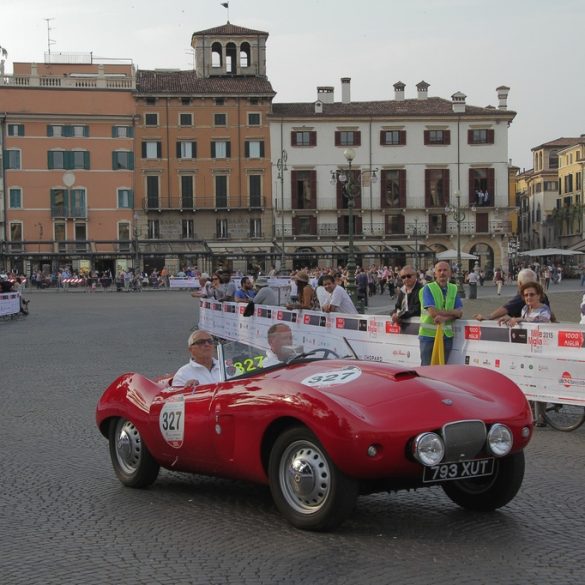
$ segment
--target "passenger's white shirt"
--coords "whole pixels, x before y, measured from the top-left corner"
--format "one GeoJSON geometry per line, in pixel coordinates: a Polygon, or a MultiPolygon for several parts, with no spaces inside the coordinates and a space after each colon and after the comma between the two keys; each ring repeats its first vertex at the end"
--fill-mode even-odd
{"type": "Polygon", "coordinates": [[[268,349],[267,351],[266,349],[266,356],[263,361],[262,363],[262,367],[267,367],[282,363],[282,362],[272,350],[268,349]]]}
{"type": "Polygon", "coordinates": [[[343,287],[336,285],[333,291],[325,302],[325,304],[329,304],[337,308],[334,311],[347,314],[357,314],[358,312],[353,303],[348,293],[343,287]]]}
{"type": "Polygon", "coordinates": [[[211,370],[191,359],[190,359],[189,363],[179,368],[173,378],[172,383],[172,387],[180,387],[190,380],[198,380],[198,385],[215,383],[220,381],[220,373],[219,362],[213,357],[213,365],[211,370]]]}

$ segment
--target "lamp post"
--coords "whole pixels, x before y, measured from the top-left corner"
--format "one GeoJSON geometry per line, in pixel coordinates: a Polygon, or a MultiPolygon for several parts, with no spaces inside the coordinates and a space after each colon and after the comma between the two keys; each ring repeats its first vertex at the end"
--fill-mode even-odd
{"type": "Polygon", "coordinates": [[[284,208],[284,172],[288,170],[286,163],[288,156],[286,149],[281,149],[281,156],[277,162],[277,167],[278,173],[277,177],[280,181],[281,191],[281,235],[282,241],[281,245],[282,249],[281,254],[281,269],[284,269],[285,257],[285,231],[284,208]]]}
{"type": "Polygon", "coordinates": [[[355,157],[355,151],[351,148],[346,148],[343,153],[348,165],[347,174],[344,170],[331,171],[331,183],[335,185],[338,180],[343,186],[343,193],[347,200],[348,204],[348,240],[349,246],[347,266],[348,278],[347,291],[352,301],[360,313],[363,313],[363,309],[357,298],[355,279],[356,263],[354,247],[354,236],[353,213],[355,205],[355,197],[359,188],[356,184],[352,175],[352,162],[355,157]]]}
{"type": "Polygon", "coordinates": [[[134,267],[135,273],[139,270],[140,260],[139,254],[138,237],[139,233],[138,226],[138,221],[139,215],[135,212],[133,215],[134,222],[133,223],[133,235],[135,258],[135,263],[134,267]]]}
{"type": "Polygon", "coordinates": [[[414,229],[415,245],[415,263],[414,267],[417,272],[418,272],[418,218],[415,218],[414,221],[415,225],[414,229]]]}
{"type": "Polygon", "coordinates": [[[457,226],[457,273],[456,277],[458,290],[458,293],[461,298],[465,298],[465,290],[463,284],[462,264],[461,253],[461,224],[465,219],[465,213],[461,208],[460,202],[461,196],[460,191],[455,191],[454,195],[455,195],[457,203],[456,207],[448,206],[445,210],[447,214],[451,214],[457,226]]]}

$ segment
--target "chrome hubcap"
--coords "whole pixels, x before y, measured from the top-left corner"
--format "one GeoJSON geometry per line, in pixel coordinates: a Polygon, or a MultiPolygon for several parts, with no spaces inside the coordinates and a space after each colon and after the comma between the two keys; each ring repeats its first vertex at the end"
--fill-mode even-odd
{"type": "Polygon", "coordinates": [[[312,443],[305,441],[298,441],[288,446],[283,454],[280,467],[280,480],[283,494],[288,504],[298,512],[305,514],[314,513],[321,509],[327,500],[331,487],[331,476],[328,463],[322,451],[312,443]]]}
{"type": "Polygon", "coordinates": [[[135,472],[140,462],[142,450],[141,439],[139,432],[136,428],[130,421],[125,420],[117,422],[118,426],[116,434],[116,454],[118,461],[124,472],[131,474],[135,472]]]}

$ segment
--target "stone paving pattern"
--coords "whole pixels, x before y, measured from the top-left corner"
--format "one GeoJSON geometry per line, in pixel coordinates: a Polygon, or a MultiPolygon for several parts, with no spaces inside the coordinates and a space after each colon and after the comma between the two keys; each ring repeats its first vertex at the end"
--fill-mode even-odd
{"type": "MultiPolygon", "coordinates": [[[[135,370],[153,376],[173,371],[187,359],[185,341],[195,320],[195,301],[185,292],[75,294],[33,290],[29,318],[0,322],[1,385],[3,402],[1,411],[0,538],[0,581],[2,585],[178,584],[233,585],[280,584],[342,585],[369,584],[576,584],[585,582],[585,467],[583,463],[585,427],[570,434],[539,428],[527,451],[527,472],[522,490],[512,504],[493,514],[471,514],[451,503],[439,488],[360,498],[354,515],[336,532],[327,534],[305,533],[290,527],[275,510],[268,489],[244,483],[162,471],[158,481],[147,491],[124,488],[115,477],[109,459],[107,441],[98,433],[94,420],[95,403],[106,386],[121,372],[135,370]]],[[[575,280],[550,289],[553,307],[561,319],[576,322],[582,291],[575,280]]],[[[465,301],[465,316],[497,306],[514,288],[508,286],[503,297],[496,297],[493,288],[485,287],[477,301],[465,301]]],[[[376,313],[389,303],[387,298],[378,298],[376,313]]]]}

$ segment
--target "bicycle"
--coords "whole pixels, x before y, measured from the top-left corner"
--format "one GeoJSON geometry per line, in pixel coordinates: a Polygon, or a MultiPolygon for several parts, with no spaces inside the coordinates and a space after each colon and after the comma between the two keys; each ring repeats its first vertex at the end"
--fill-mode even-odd
{"type": "Polygon", "coordinates": [[[539,421],[549,425],[556,430],[564,432],[570,432],[579,428],[585,421],[585,406],[547,402],[534,402],[534,409],[535,419],[538,425],[539,421]]]}

